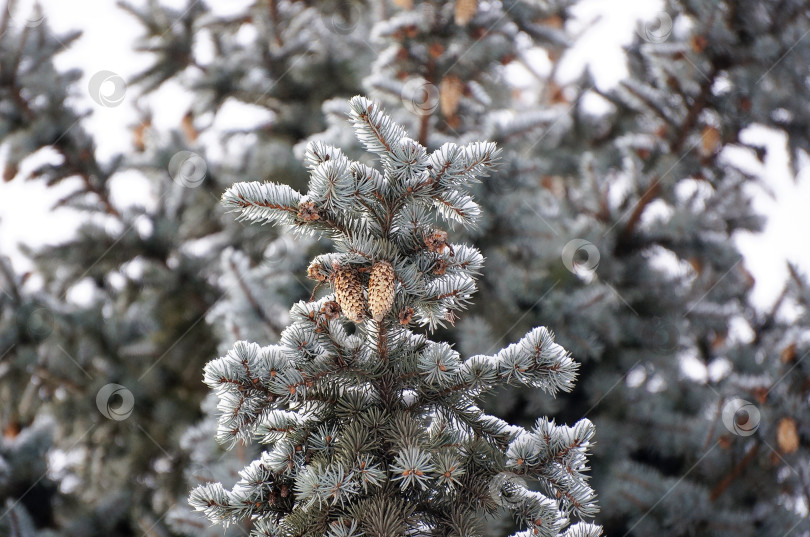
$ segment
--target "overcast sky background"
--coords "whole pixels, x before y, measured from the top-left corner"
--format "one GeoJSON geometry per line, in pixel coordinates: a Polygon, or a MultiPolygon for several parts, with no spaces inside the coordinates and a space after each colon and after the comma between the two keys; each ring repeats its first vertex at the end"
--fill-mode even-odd
{"type": "MultiPolygon", "coordinates": [[[[150,57],[131,50],[141,28],[131,16],[118,8],[112,0],[40,0],[46,20],[57,36],[79,28],[84,35],[57,58],[58,69],[79,68],[85,73],[71,104],[78,109],[93,112],[83,125],[95,136],[100,161],[105,161],[117,153],[131,151],[131,126],[137,122],[134,98],[138,88],[129,92],[120,106],[109,108],[98,105],[89,96],[87,88],[90,77],[101,70],[111,71],[127,79],[150,64],[150,57]]],[[[742,150],[728,150],[728,157],[766,178],[773,196],[753,185],[756,209],[768,217],[767,229],[760,235],[739,235],[737,241],[746,258],[746,266],[756,278],[753,301],[764,308],[770,305],[780,291],[787,274],[784,262],[791,260],[810,273],[810,250],[806,236],[810,228],[810,167],[806,162],[795,184],[788,167],[788,155],[783,135],[758,127],[750,127],[743,140],[764,144],[769,148],[764,165],[742,150]]],[[[662,7],[660,1],[614,0],[586,0],[575,6],[576,25],[585,29],[576,47],[568,53],[562,76],[574,76],[585,64],[589,65],[599,87],[608,89],[627,74],[621,46],[632,41],[637,21],[653,21],[662,7]]],[[[61,242],[71,236],[80,218],[70,209],[50,210],[53,203],[61,196],[75,188],[76,183],[67,180],[57,188],[46,189],[40,181],[24,182],[18,179],[8,183],[0,183],[0,253],[11,256],[17,272],[31,269],[31,264],[15,249],[18,243],[33,245],[61,242]]],[[[176,127],[190,104],[190,95],[174,82],[165,85],[145,102],[153,113],[153,122],[158,130],[176,127]]],[[[218,115],[213,132],[222,129],[251,126],[268,120],[267,110],[230,102],[218,115]]],[[[113,184],[113,200],[122,203],[149,204],[150,196],[146,181],[133,172],[120,174],[113,184]]],[[[219,14],[238,13],[253,0],[209,0],[208,4],[219,14]]],[[[58,160],[46,151],[22,167],[22,175],[42,159],[58,160]]],[[[28,13],[33,0],[19,0],[20,13],[28,13]]],[[[185,5],[185,0],[170,0],[162,2],[180,9],[185,5]]],[[[133,0],[134,5],[143,5],[147,0],[133,0]]]]}

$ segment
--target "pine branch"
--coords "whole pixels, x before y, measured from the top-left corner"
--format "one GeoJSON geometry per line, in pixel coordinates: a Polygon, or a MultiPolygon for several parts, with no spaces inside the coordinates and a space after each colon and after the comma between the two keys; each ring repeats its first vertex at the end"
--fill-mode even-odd
{"type": "Polygon", "coordinates": [[[732,469],[712,490],[710,494],[710,499],[713,503],[720,497],[751,462],[758,452],[759,447],[759,443],[755,442],[746,452],[744,456],[732,469]]]}
{"type": "Polygon", "coordinates": [[[228,262],[232,272],[235,276],[241,290],[243,294],[260,320],[274,333],[280,332],[283,327],[279,326],[276,322],[268,316],[264,308],[259,303],[252,293],[238,267],[231,258],[228,262]]]}
{"type": "Polygon", "coordinates": [[[395,143],[399,140],[406,137],[405,131],[400,126],[395,124],[381,111],[380,107],[363,97],[357,96],[349,100],[351,122],[355,127],[358,139],[370,152],[381,154],[392,154],[395,143]]]}
{"type": "Polygon", "coordinates": [[[301,195],[288,186],[284,185],[254,182],[237,183],[225,191],[223,195],[223,206],[234,209],[240,212],[240,219],[261,223],[272,222],[291,226],[295,224],[298,211],[298,204],[301,199],[301,195]]]}

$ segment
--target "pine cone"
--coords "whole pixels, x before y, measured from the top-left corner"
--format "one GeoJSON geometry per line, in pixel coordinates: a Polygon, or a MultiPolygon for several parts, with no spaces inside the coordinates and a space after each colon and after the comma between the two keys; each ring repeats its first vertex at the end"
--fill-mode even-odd
{"type": "Polygon", "coordinates": [[[317,260],[313,260],[310,264],[307,269],[307,277],[312,280],[320,282],[323,282],[327,280],[327,276],[323,274],[323,266],[317,260]]]}
{"type": "Polygon", "coordinates": [[[458,76],[451,74],[443,78],[439,86],[439,99],[441,112],[443,116],[447,118],[455,116],[457,112],[462,94],[464,90],[464,83],[458,76]]]}
{"type": "Polygon", "coordinates": [[[335,292],[336,300],[346,317],[356,323],[362,323],[366,316],[366,302],[363,293],[363,288],[359,273],[354,268],[348,267],[340,267],[335,270],[333,284],[335,292]]]}
{"type": "Polygon", "coordinates": [[[320,216],[319,211],[314,202],[307,200],[303,200],[299,203],[298,210],[298,218],[304,221],[312,221],[319,220],[320,216]]]}
{"type": "Polygon", "coordinates": [[[323,316],[328,320],[336,319],[340,314],[341,310],[340,306],[337,302],[331,301],[327,301],[322,307],[320,311],[323,316]]]}
{"type": "Polygon", "coordinates": [[[440,258],[436,262],[432,271],[433,274],[441,276],[445,274],[448,266],[448,263],[444,259],[440,258]]]}
{"type": "Polygon", "coordinates": [[[379,322],[391,308],[394,302],[396,281],[394,269],[388,261],[381,261],[374,264],[370,274],[368,298],[369,308],[375,321],[379,322]]]}
{"type": "Polygon", "coordinates": [[[412,321],[414,314],[414,308],[408,307],[400,312],[398,317],[400,325],[406,326],[412,321]]]}
{"type": "Polygon", "coordinates": [[[478,11],[478,0],[456,0],[454,12],[455,23],[460,26],[464,26],[469,23],[478,11]]]}
{"type": "Polygon", "coordinates": [[[440,253],[448,246],[447,241],[448,233],[442,230],[436,229],[425,236],[424,240],[427,247],[432,252],[440,253]]]}
{"type": "Polygon", "coordinates": [[[784,454],[790,454],[798,450],[800,442],[796,420],[791,417],[784,417],[778,422],[777,433],[777,442],[780,449],[784,454]]]}

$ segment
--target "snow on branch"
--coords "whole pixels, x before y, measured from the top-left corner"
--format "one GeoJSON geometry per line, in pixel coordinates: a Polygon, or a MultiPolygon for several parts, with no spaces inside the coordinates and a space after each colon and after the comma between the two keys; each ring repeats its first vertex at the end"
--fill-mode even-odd
{"type": "Polygon", "coordinates": [[[354,127],[358,139],[368,151],[379,154],[390,154],[401,139],[406,137],[406,133],[402,127],[395,123],[384,113],[379,105],[362,96],[355,96],[349,101],[350,111],[350,121],[354,127]]]}
{"type": "Polygon", "coordinates": [[[233,184],[223,195],[223,205],[228,208],[232,208],[240,213],[239,219],[263,224],[270,223],[293,225],[298,211],[298,204],[302,195],[286,185],[271,183],[249,182],[241,182],[233,184]]]}

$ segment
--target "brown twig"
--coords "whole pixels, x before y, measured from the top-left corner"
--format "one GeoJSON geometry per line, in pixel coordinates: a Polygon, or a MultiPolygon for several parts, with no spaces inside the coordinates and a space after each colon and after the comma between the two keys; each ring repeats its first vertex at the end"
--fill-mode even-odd
{"type": "Polygon", "coordinates": [[[275,325],[258,302],[251,292],[243,278],[236,265],[232,260],[229,260],[229,265],[235,275],[240,288],[247,299],[252,308],[260,319],[265,324],[270,328],[272,333],[277,334],[283,330],[283,327],[275,325]]]}
{"type": "MultiPolygon", "coordinates": [[[[90,173],[74,159],[67,142],[66,138],[64,142],[62,136],[50,144],[55,149],[64,157],[64,165],[72,174],[77,176],[81,179],[85,186],[86,191],[96,195],[104,207],[105,212],[121,219],[121,214],[112,204],[106,191],[93,184],[90,173]]],[[[15,80],[10,83],[10,92],[15,102],[29,120],[33,120],[36,116],[28,103],[23,97],[21,93],[22,88],[18,87],[15,80]]],[[[92,151],[84,149],[93,159],[92,168],[98,170],[98,165],[92,155],[92,151]]]]}
{"type": "Polygon", "coordinates": [[[726,399],[722,396],[718,401],[717,409],[714,416],[713,420],[704,443],[703,450],[705,451],[709,446],[710,441],[713,436],[716,426],[722,413],[722,408],[726,399]]]}
{"type": "Polygon", "coordinates": [[[427,145],[427,139],[428,135],[429,127],[430,114],[422,114],[420,121],[420,125],[418,138],[418,142],[422,145],[426,147],[427,145]]]}
{"type": "MultiPolygon", "coordinates": [[[[423,113],[420,119],[420,124],[418,138],[418,143],[425,147],[429,147],[427,142],[429,134],[430,120],[432,113],[430,113],[423,113]]],[[[427,63],[427,74],[425,78],[428,84],[435,85],[435,65],[432,60],[427,63]]]]}
{"type": "Polygon", "coordinates": [[[656,178],[652,183],[644,192],[636,204],[622,233],[623,238],[631,236],[643,213],[646,208],[652,201],[656,199],[660,191],[660,178],[656,178]]]}
{"type": "Polygon", "coordinates": [[[689,134],[695,125],[701,111],[705,108],[717,75],[717,67],[713,67],[712,70],[702,84],[698,95],[689,110],[685,119],[678,132],[678,136],[670,146],[673,153],[680,153],[689,134]]]}
{"type": "MultiPolygon", "coordinates": [[[[689,110],[686,117],[678,130],[677,138],[670,145],[670,153],[680,154],[687,138],[693,129],[701,111],[705,108],[718,71],[715,66],[701,85],[700,91],[689,110]]],[[[620,236],[620,242],[626,242],[633,233],[645,209],[652,201],[656,199],[660,191],[660,183],[663,178],[657,178],[644,192],[638,201],[631,215],[620,236]]],[[[664,119],[663,111],[659,111],[653,107],[664,119]]],[[[652,106],[652,102],[647,104],[652,106]]]]}
{"type": "Polygon", "coordinates": [[[378,323],[377,350],[382,361],[387,362],[389,357],[388,354],[388,346],[386,325],[385,318],[378,323]]]}
{"type": "Polygon", "coordinates": [[[724,477],[715,487],[710,494],[710,499],[713,503],[720,497],[753,459],[757,453],[759,448],[759,443],[754,443],[752,447],[747,452],[743,458],[732,468],[731,472],[724,477]]]}
{"type": "Polygon", "coordinates": [[[269,0],[269,6],[270,18],[273,25],[273,32],[276,43],[279,47],[283,47],[283,42],[281,38],[280,31],[281,25],[279,21],[279,16],[277,2],[276,0],[269,0]]]}

